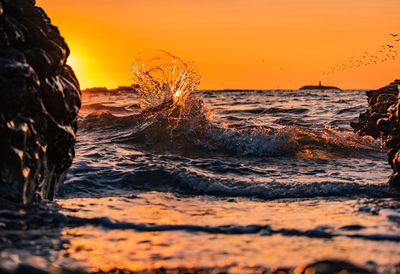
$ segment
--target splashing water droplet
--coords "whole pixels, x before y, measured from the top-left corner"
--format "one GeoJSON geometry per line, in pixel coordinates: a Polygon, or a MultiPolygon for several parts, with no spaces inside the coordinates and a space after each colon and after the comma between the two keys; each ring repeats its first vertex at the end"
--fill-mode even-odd
{"type": "Polygon", "coordinates": [[[183,62],[181,59],[165,51],[158,50],[156,51],[145,51],[137,55],[131,67],[131,77],[139,87],[140,105],[142,109],[150,109],[168,103],[179,104],[183,104],[187,97],[197,88],[200,83],[200,76],[194,71],[193,64],[183,62]]]}

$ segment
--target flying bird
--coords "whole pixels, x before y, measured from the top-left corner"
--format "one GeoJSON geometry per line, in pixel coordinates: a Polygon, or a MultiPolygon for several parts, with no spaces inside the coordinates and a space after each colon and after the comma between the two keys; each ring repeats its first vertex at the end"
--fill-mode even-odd
{"type": "MultiPolygon", "coordinates": [[[[327,75],[335,74],[335,73],[351,69],[382,63],[396,59],[396,56],[398,56],[397,45],[388,41],[386,41],[390,43],[379,46],[382,48],[378,48],[376,52],[370,52],[365,51],[358,57],[350,57],[345,64],[337,64],[333,65],[330,69],[324,72],[326,76],[327,75]]],[[[400,34],[389,34],[395,38],[391,42],[400,42],[400,34]]]]}

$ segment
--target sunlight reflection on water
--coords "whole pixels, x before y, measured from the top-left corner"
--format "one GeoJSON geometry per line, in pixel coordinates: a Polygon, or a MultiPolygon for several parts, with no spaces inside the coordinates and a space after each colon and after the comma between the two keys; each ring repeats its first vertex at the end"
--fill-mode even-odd
{"type": "MultiPolygon", "coordinates": [[[[352,235],[372,235],[387,231],[398,234],[400,230],[398,226],[381,215],[368,214],[358,210],[360,201],[352,200],[309,200],[264,202],[250,201],[241,198],[216,200],[206,197],[186,197],[183,201],[171,194],[152,193],[138,194],[134,199],[121,197],[70,199],[59,201],[67,214],[84,218],[111,216],[113,221],[138,224],[161,225],[194,225],[212,227],[243,226],[257,224],[270,225],[272,229],[257,233],[243,234],[206,233],[186,230],[140,232],[130,229],[104,229],[100,226],[89,226],[82,228],[68,228],[63,231],[64,236],[71,241],[70,248],[62,255],[70,258],[72,267],[75,259],[75,265],[105,271],[116,268],[122,269],[141,270],[163,267],[172,269],[180,267],[187,268],[194,266],[200,268],[227,267],[252,267],[265,268],[306,264],[321,259],[332,258],[346,260],[362,265],[372,260],[378,261],[382,264],[394,264],[400,257],[400,242],[385,242],[354,238],[352,235]],[[318,231],[323,231],[334,237],[318,236],[318,231]],[[297,235],[294,230],[310,234],[297,235]]],[[[370,204],[366,200],[360,203],[370,204]]]]}

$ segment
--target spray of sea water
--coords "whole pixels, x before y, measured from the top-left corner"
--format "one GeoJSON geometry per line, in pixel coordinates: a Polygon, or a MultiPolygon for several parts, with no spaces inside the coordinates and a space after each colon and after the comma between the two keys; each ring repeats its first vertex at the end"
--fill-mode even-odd
{"type": "Polygon", "coordinates": [[[200,84],[200,76],[194,70],[193,65],[185,63],[179,58],[167,52],[159,50],[155,52],[146,51],[141,54],[137,55],[131,68],[131,77],[139,87],[138,91],[140,98],[140,106],[144,110],[160,106],[164,104],[171,103],[178,105],[184,105],[187,98],[200,84]]]}

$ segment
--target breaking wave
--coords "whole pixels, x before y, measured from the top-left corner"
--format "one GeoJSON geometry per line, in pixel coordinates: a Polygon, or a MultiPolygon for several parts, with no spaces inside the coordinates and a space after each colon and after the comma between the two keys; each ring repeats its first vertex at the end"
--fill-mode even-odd
{"type": "Polygon", "coordinates": [[[121,117],[115,116],[110,111],[101,111],[90,114],[81,121],[81,129],[100,129],[115,130],[112,141],[116,143],[130,143],[144,146],[148,149],[158,151],[163,150],[185,152],[201,151],[208,152],[218,152],[240,156],[253,156],[257,157],[278,156],[319,157],[325,158],[336,157],[347,157],[357,153],[382,150],[382,143],[369,137],[361,137],[350,132],[333,130],[329,128],[315,130],[293,125],[276,129],[265,126],[254,127],[250,126],[240,129],[227,126],[222,127],[215,124],[203,102],[197,98],[188,97],[184,105],[165,105],[156,109],[142,111],[138,114],[121,117]]]}
{"type": "MultiPolygon", "coordinates": [[[[365,151],[376,151],[382,148],[382,143],[367,137],[360,137],[348,131],[336,131],[327,127],[323,129],[315,129],[298,124],[280,123],[283,127],[272,129],[269,125],[257,126],[246,125],[245,121],[239,126],[218,124],[213,121],[212,116],[202,100],[192,94],[200,82],[200,76],[195,72],[193,65],[185,63],[177,57],[164,51],[151,52],[147,51],[137,56],[131,68],[132,78],[138,86],[140,111],[132,112],[132,108],[114,107],[109,107],[99,104],[88,105],[95,111],[81,119],[81,129],[98,129],[103,128],[116,132],[110,136],[113,143],[132,143],[136,145],[143,145],[150,150],[165,151],[174,151],[185,154],[196,152],[208,153],[213,152],[245,156],[261,157],[278,156],[319,157],[323,158],[338,157],[347,157],[352,154],[365,151]]],[[[305,108],[280,109],[282,108],[256,108],[250,109],[254,115],[265,113],[283,113],[297,115],[302,115],[309,110],[305,108]]]]}

